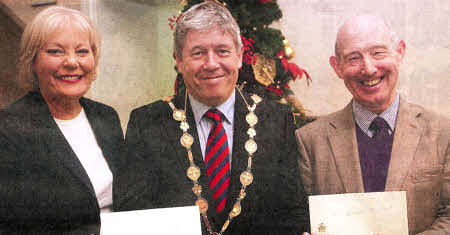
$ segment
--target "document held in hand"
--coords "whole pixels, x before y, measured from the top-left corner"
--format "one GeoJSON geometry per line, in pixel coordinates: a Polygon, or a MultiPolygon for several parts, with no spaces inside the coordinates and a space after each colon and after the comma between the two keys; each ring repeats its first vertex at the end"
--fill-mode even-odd
{"type": "Polygon", "coordinates": [[[199,208],[196,206],[190,206],[188,207],[180,207],[157,209],[128,211],[124,212],[104,213],[100,214],[101,220],[101,235],[122,235],[127,234],[140,235],[157,234],[174,235],[185,234],[200,235],[202,234],[199,208]]]}
{"type": "Polygon", "coordinates": [[[320,235],[342,235],[350,234],[371,235],[375,234],[392,235],[408,235],[407,207],[405,191],[398,191],[394,192],[356,193],[327,195],[309,196],[311,231],[320,235]]]}

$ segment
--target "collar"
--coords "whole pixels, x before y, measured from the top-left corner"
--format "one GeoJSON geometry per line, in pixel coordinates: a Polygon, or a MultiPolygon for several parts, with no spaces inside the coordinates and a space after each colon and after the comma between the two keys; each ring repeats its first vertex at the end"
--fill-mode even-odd
{"type": "MultiPolygon", "coordinates": [[[[223,103],[215,107],[223,113],[225,117],[227,122],[230,124],[233,122],[234,118],[234,114],[235,94],[235,90],[233,90],[233,92],[229,98],[223,103]]],[[[189,100],[194,116],[196,125],[197,124],[199,124],[203,116],[211,107],[198,101],[189,94],[189,100]]]]}
{"type": "MultiPolygon", "coordinates": [[[[364,132],[364,133],[368,133],[369,127],[374,118],[378,115],[368,110],[363,106],[353,99],[352,105],[354,117],[357,124],[364,132]]],[[[399,105],[399,94],[397,93],[394,101],[386,110],[382,112],[379,116],[386,120],[390,127],[392,131],[394,131],[396,122],[399,105]]]]}

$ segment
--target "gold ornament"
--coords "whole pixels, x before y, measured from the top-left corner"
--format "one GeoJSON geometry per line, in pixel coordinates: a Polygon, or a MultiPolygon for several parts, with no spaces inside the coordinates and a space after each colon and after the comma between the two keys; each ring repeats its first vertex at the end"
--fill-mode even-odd
{"type": "Polygon", "coordinates": [[[162,99],[162,100],[166,102],[167,102],[172,100],[174,96],[167,96],[162,99]]]}
{"type": "Polygon", "coordinates": [[[245,149],[251,154],[254,154],[252,153],[256,152],[257,148],[257,144],[256,143],[253,139],[248,139],[250,140],[246,141],[245,145],[245,149]]]}
{"type": "Polygon", "coordinates": [[[295,54],[295,51],[291,48],[288,40],[284,38],[283,43],[285,47],[284,46],[284,51],[285,57],[289,60],[293,58],[295,54]]]}
{"type": "Polygon", "coordinates": [[[200,213],[206,213],[208,209],[208,203],[205,199],[201,198],[198,198],[196,202],[195,201],[195,206],[198,206],[200,211],[200,213]]]}
{"type": "Polygon", "coordinates": [[[256,132],[254,128],[249,128],[247,132],[247,133],[251,139],[252,138],[256,135],[256,132]]]}
{"type": "Polygon", "coordinates": [[[255,126],[253,125],[257,124],[258,120],[257,116],[252,112],[250,112],[250,113],[246,115],[246,119],[247,123],[251,126],[255,126]]]}
{"type": "Polygon", "coordinates": [[[193,181],[197,181],[197,180],[200,176],[200,170],[197,166],[193,165],[194,166],[190,166],[187,171],[187,176],[193,181]]]}
{"type": "Polygon", "coordinates": [[[327,232],[326,231],[326,227],[324,223],[320,223],[318,228],[318,232],[321,233],[327,232]]]}
{"type": "Polygon", "coordinates": [[[183,110],[175,109],[177,110],[174,110],[173,114],[173,118],[178,121],[182,121],[186,119],[186,116],[183,110]]]}
{"type": "Polygon", "coordinates": [[[180,125],[180,129],[181,129],[185,132],[189,129],[189,125],[186,121],[182,121],[180,125]]]}
{"type": "Polygon", "coordinates": [[[195,184],[192,189],[194,193],[198,196],[200,196],[201,192],[202,192],[202,188],[201,185],[195,184]]]}
{"type": "Polygon", "coordinates": [[[173,112],[173,118],[178,121],[180,121],[180,127],[183,131],[183,135],[180,139],[181,144],[186,148],[190,166],[187,171],[187,176],[193,181],[194,185],[191,190],[197,195],[197,199],[194,205],[198,206],[203,218],[205,224],[210,235],[220,235],[224,233],[228,226],[232,218],[238,216],[241,212],[240,201],[246,196],[245,189],[253,180],[253,176],[251,172],[252,159],[252,155],[257,149],[256,143],[252,138],[257,134],[253,127],[257,122],[258,118],[253,112],[256,108],[257,104],[261,102],[261,98],[256,95],[251,96],[255,103],[251,107],[237,86],[239,92],[247,106],[250,116],[248,114],[246,119],[249,124],[249,128],[247,132],[251,138],[246,142],[245,147],[249,155],[247,169],[241,175],[241,181],[242,185],[241,190],[231,211],[227,220],[222,227],[220,233],[213,232],[206,215],[208,208],[208,204],[207,200],[201,197],[202,187],[197,182],[197,180],[200,176],[200,169],[195,165],[190,147],[191,147],[194,141],[193,137],[187,132],[189,128],[186,118],[187,90],[185,96],[185,107],[182,111],[184,115],[175,115],[175,112],[179,112],[171,101],[174,97],[169,97],[164,99],[170,106],[173,112]]]}
{"type": "Polygon", "coordinates": [[[240,199],[242,200],[246,195],[246,193],[244,189],[241,189],[239,196],[240,199]]]}
{"type": "Polygon", "coordinates": [[[242,172],[240,176],[240,182],[243,184],[241,185],[247,186],[251,184],[253,180],[253,176],[251,172],[247,170],[247,171],[242,172]]]}
{"type": "Polygon", "coordinates": [[[190,163],[194,162],[193,161],[193,155],[191,150],[189,150],[187,151],[188,155],[188,158],[190,163]]]}
{"type": "Polygon", "coordinates": [[[234,204],[233,208],[229,214],[230,217],[235,217],[239,215],[241,211],[241,209],[240,202],[239,204],[238,202],[234,204]]]}
{"type": "Polygon", "coordinates": [[[224,232],[227,228],[230,222],[229,218],[224,224],[221,230],[221,232],[224,232]]]}
{"type": "Polygon", "coordinates": [[[276,75],[276,65],[275,61],[271,58],[266,57],[262,54],[258,53],[255,54],[256,59],[256,63],[252,65],[253,70],[255,77],[256,80],[263,85],[266,86],[271,84],[274,83],[274,79],[276,75]]]}
{"type": "Polygon", "coordinates": [[[187,148],[191,148],[190,147],[193,143],[194,139],[193,138],[190,134],[186,133],[184,133],[182,137],[181,136],[180,141],[182,145],[183,146],[187,148]]]}

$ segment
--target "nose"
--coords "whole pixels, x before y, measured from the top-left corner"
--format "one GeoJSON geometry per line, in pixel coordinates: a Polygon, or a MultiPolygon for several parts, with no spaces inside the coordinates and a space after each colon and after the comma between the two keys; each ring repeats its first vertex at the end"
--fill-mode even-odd
{"type": "Polygon", "coordinates": [[[77,56],[73,53],[69,53],[66,57],[64,62],[64,66],[70,68],[74,68],[78,67],[78,61],[77,56]]]}
{"type": "Polygon", "coordinates": [[[369,57],[364,57],[362,68],[362,73],[366,75],[373,75],[376,71],[377,70],[375,65],[375,61],[373,61],[373,59],[369,57]]]}
{"type": "Polygon", "coordinates": [[[219,61],[217,56],[214,52],[210,51],[207,56],[204,65],[204,69],[207,70],[211,70],[209,71],[216,70],[218,67],[219,69],[219,61]]]}

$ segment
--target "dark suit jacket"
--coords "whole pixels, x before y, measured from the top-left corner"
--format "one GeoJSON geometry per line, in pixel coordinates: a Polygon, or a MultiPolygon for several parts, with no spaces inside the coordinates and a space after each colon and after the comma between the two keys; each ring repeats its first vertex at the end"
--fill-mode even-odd
{"type": "MultiPolygon", "coordinates": [[[[449,143],[450,127],[449,119],[438,115],[417,105],[411,104],[400,98],[400,102],[394,135],[394,139],[387,178],[385,191],[406,191],[409,232],[411,234],[450,234],[450,147],[449,143]]],[[[344,109],[324,117],[296,131],[299,148],[301,153],[299,160],[302,176],[307,192],[312,195],[350,193],[360,193],[364,191],[356,137],[356,126],[351,103],[344,109]]]]}
{"type": "MultiPolygon", "coordinates": [[[[263,100],[257,107],[255,113],[260,121],[254,126],[257,134],[254,138],[259,148],[254,154],[252,169],[255,181],[246,188],[247,195],[241,203],[242,213],[232,220],[225,234],[299,234],[309,228],[309,217],[307,199],[298,175],[299,171],[296,161],[296,153],[293,119],[287,107],[263,100]]],[[[166,102],[159,101],[134,110],[131,114],[126,136],[127,155],[114,186],[117,195],[115,203],[116,210],[130,210],[185,206],[193,206],[197,198],[192,191],[193,182],[185,175],[189,164],[186,149],[181,145],[179,140],[182,134],[180,123],[172,118],[172,110],[166,102]]],[[[188,100],[187,119],[190,128],[188,132],[196,139],[192,148],[195,163],[201,170],[201,176],[198,181],[203,187],[202,195],[209,203],[208,217],[215,231],[220,230],[241,188],[239,176],[247,167],[248,154],[244,148],[244,144],[249,138],[247,133],[248,125],[245,120],[248,111],[242,98],[236,91],[235,113],[230,185],[224,214],[216,215],[213,197],[209,193],[205,165],[203,160],[193,113],[188,100]]],[[[184,109],[184,95],[175,97],[173,102],[178,109],[184,109]]],[[[252,104],[253,100],[247,95],[246,100],[252,104]]],[[[204,235],[206,230],[202,222],[204,235]]]]}
{"type": "MultiPolygon", "coordinates": [[[[47,105],[41,94],[31,92],[5,109],[0,111],[0,230],[7,234],[15,233],[30,234],[95,234],[99,232],[99,207],[93,187],[87,174],[51,115],[47,105]]],[[[119,155],[119,148],[123,140],[123,135],[118,116],[114,109],[110,107],[82,97],[80,102],[84,109],[99,144],[113,174],[116,167],[115,162],[119,155]]]]}

